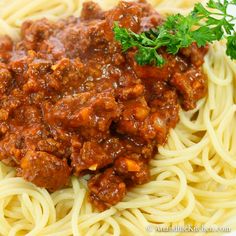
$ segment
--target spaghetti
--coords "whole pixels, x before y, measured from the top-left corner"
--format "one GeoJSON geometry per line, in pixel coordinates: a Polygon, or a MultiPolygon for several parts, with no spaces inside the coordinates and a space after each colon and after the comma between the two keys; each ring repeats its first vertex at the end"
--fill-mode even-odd
{"type": "MultiPolygon", "coordinates": [[[[147,227],[167,227],[191,225],[196,226],[203,225],[235,228],[236,204],[235,198],[236,194],[236,144],[236,104],[235,80],[236,76],[236,64],[225,55],[225,46],[224,41],[211,46],[205,59],[204,70],[208,77],[208,96],[197,103],[196,109],[187,112],[181,111],[180,116],[180,122],[175,129],[170,132],[167,144],[163,147],[159,147],[159,154],[150,162],[151,168],[152,181],[144,185],[136,187],[130,190],[124,200],[113,207],[101,213],[94,211],[87,199],[87,176],[80,178],[72,178],[70,187],[55,192],[51,194],[46,190],[38,187],[15,176],[15,170],[0,163],[0,235],[26,235],[30,236],[37,235],[43,236],[74,235],[150,235],[147,227]]],[[[33,1],[27,0],[2,0],[0,4],[0,26],[2,34],[7,34],[16,40],[19,38],[19,28],[24,20],[44,17],[53,20],[71,15],[79,15],[83,1],[75,0],[54,0],[50,1],[38,0],[33,1]]],[[[181,0],[175,1],[166,0],[162,1],[149,1],[162,13],[187,12],[194,2],[181,0]]],[[[113,6],[119,1],[97,1],[105,8],[113,6]]],[[[171,235],[177,235],[182,234],[172,232],[171,235]]]]}

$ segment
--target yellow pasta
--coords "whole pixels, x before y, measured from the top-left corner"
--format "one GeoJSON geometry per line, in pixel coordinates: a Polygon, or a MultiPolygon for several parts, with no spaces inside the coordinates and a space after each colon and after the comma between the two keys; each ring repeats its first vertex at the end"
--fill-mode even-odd
{"type": "MultiPolygon", "coordinates": [[[[212,226],[236,228],[236,119],[236,91],[235,87],[236,73],[236,63],[230,60],[225,54],[225,42],[219,42],[211,46],[209,51],[205,58],[204,71],[208,77],[208,93],[207,97],[198,102],[197,108],[188,112],[180,111],[180,122],[175,129],[171,130],[167,144],[163,147],[159,147],[159,152],[150,163],[152,181],[144,185],[133,188],[119,204],[101,213],[94,211],[87,199],[87,193],[86,179],[73,177],[70,187],[58,191],[51,194],[44,189],[39,188],[21,178],[15,176],[14,170],[0,163],[0,235],[19,236],[23,235],[32,236],[65,236],[73,235],[77,236],[108,235],[121,236],[136,235],[167,235],[158,231],[158,227],[170,227],[191,225],[195,226],[204,225],[208,227],[212,226]]],[[[16,40],[19,39],[19,27],[25,19],[37,19],[43,17],[53,20],[72,15],[79,16],[83,1],[79,0],[0,0],[0,24],[1,34],[7,34],[16,40]]],[[[180,0],[152,0],[148,1],[161,13],[166,14],[180,12],[184,14],[191,8],[196,1],[180,0]]],[[[107,9],[117,4],[118,0],[96,0],[103,8],[107,9]]],[[[182,232],[169,232],[168,235],[187,235],[182,232]]]]}

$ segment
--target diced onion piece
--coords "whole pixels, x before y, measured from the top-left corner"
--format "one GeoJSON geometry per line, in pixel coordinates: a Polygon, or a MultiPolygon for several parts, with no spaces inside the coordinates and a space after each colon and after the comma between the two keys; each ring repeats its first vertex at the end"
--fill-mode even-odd
{"type": "Polygon", "coordinates": [[[141,171],[140,170],[140,166],[133,160],[127,159],[125,160],[128,170],[128,171],[133,172],[141,171]]]}
{"type": "Polygon", "coordinates": [[[92,165],[88,168],[89,170],[94,171],[97,169],[98,165],[99,164],[94,164],[92,165]]]}

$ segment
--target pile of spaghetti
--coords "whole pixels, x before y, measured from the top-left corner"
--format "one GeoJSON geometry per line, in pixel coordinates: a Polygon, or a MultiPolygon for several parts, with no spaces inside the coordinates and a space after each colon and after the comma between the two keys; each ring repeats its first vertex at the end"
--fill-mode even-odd
{"type": "MultiPolygon", "coordinates": [[[[233,230],[235,226],[236,210],[236,119],[236,89],[236,63],[225,55],[225,41],[212,44],[205,58],[203,69],[208,78],[208,95],[197,103],[197,107],[193,111],[180,111],[180,121],[176,128],[171,130],[166,145],[157,147],[159,152],[150,163],[152,181],[148,183],[131,189],[120,203],[103,212],[96,212],[88,201],[87,177],[80,178],[72,177],[70,186],[50,194],[46,189],[40,188],[16,176],[15,170],[0,163],[0,235],[38,235],[42,236],[75,235],[150,235],[150,228],[153,233],[157,227],[191,226],[220,227],[229,227],[233,230]]],[[[72,15],[79,15],[83,1],[75,0],[53,0],[49,1],[41,0],[1,0],[0,5],[0,25],[1,33],[9,35],[15,40],[19,40],[19,29],[23,21],[27,19],[36,19],[44,17],[54,20],[72,15]]],[[[151,0],[150,3],[157,8],[160,13],[166,14],[179,12],[183,14],[187,13],[195,1],[179,0],[151,0]]],[[[97,1],[105,9],[116,5],[118,1],[106,0],[97,1]]],[[[172,235],[182,234],[174,231],[172,235]]]]}

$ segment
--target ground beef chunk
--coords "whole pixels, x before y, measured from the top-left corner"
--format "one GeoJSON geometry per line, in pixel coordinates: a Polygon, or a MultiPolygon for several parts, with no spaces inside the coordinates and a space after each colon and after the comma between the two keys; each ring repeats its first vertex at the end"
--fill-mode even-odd
{"type": "Polygon", "coordinates": [[[125,184],[120,177],[116,175],[113,169],[107,169],[104,173],[95,175],[95,176],[90,179],[88,183],[88,186],[90,190],[90,194],[89,198],[93,205],[97,207],[100,210],[104,210],[110,206],[114,205],[120,201],[121,201],[124,196],[126,193],[126,186],[125,184]]]}
{"type": "Polygon", "coordinates": [[[11,55],[11,52],[13,47],[13,43],[10,37],[8,36],[1,36],[0,39],[0,62],[6,62],[10,59],[11,55]]]}
{"type": "Polygon", "coordinates": [[[28,151],[24,157],[22,158],[20,167],[18,175],[22,176],[27,180],[34,183],[40,187],[44,187],[52,191],[56,190],[56,189],[60,188],[68,183],[71,170],[67,164],[66,160],[60,159],[56,157],[45,152],[36,152],[28,151]]]}
{"type": "Polygon", "coordinates": [[[208,49],[208,47],[202,47],[198,48],[196,43],[193,43],[193,44],[186,48],[182,48],[180,51],[180,53],[190,60],[191,63],[196,67],[200,67],[204,62],[204,57],[208,49]]]}
{"type": "Polygon", "coordinates": [[[171,77],[173,66],[174,68],[174,64],[170,63],[166,63],[164,66],[160,67],[150,66],[151,65],[140,66],[135,60],[134,53],[130,53],[131,60],[130,58],[131,64],[132,66],[137,75],[142,79],[149,80],[166,81],[171,77]]]}
{"type": "Polygon", "coordinates": [[[8,88],[11,83],[11,81],[12,77],[10,72],[7,67],[6,64],[0,62],[0,97],[6,92],[8,88]]]}
{"type": "Polygon", "coordinates": [[[131,180],[133,182],[131,183],[139,184],[143,184],[149,181],[150,179],[150,175],[148,165],[142,160],[140,160],[140,156],[136,154],[132,154],[132,155],[124,157],[120,157],[116,159],[114,165],[114,169],[117,174],[123,178],[127,180],[131,180]]]}
{"type": "Polygon", "coordinates": [[[23,126],[18,126],[13,128],[14,121],[13,120],[12,124],[8,124],[8,129],[4,136],[4,137],[0,142],[0,159],[3,159],[14,160],[16,164],[20,163],[22,158],[28,150],[36,150],[39,142],[42,142],[47,134],[44,127],[43,127],[39,124],[35,124],[26,128],[21,127],[23,126]]]}
{"type": "Polygon", "coordinates": [[[130,100],[123,103],[124,109],[121,114],[120,119],[117,123],[117,132],[118,132],[122,134],[126,133],[130,135],[137,136],[142,136],[142,137],[146,135],[148,139],[148,135],[146,132],[150,133],[149,132],[151,131],[144,128],[148,126],[150,109],[148,106],[144,97],[139,98],[141,99],[130,100]]]}
{"type": "Polygon", "coordinates": [[[54,27],[54,23],[51,22],[45,18],[44,19],[36,21],[27,21],[22,24],[21,32],[23,40],[24,45],[27,50],[36,50],[40,48],[41,44],[44,40],[48,39],[51,34],[52,34],[54,27]]]}
{"type": "Polygon", "coordinates": [[[75,174],[79,175],[78,174],[82,171],[85,170],[96,171],[112,163],[113,161],[112,157],[106,153],[100,145],[94,141],[95,142],[85,142],[77,156],[76,153],[72,153],[72,166],[73,166],[75,170],[75,174]]]}
{"type": "Polygon", "coordinates": [[[90,1],[83,3],[83,7],[80,17],[83,20],[88,20],[104,18],[104,13],[101,8],[97,3],[90,1]]]}
{"type": "Polygon", "coordinates": [[[86,138],[106,136],[110,126],[111,122],[119,117],[120,110],[114,98],[111,94],[107,93],[100,93],[96,94],[92,92],[85,92],[87,93],[82,93],[71,96],[67,96],[60,100],[54,105],[48,106],[51,108],[46,108],[44,113],[46,119],[48,123],[54,126],[59,126],[63,127],[67,129],[76,130],[80,130],[81,134],[86,138]]]}
{"type": "Polygon", "coordinates": [[[175,86],[177,90],[181,96],[182,100],[182,105],[185,110],[190,110],[195,108],[196,106],[196,102],[201,98],[205,96],[207,91],[206,78],[202,71],[193,67],[184,73],[175,73],[170,82],[173,86],[175,86]]]}

